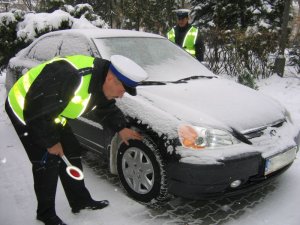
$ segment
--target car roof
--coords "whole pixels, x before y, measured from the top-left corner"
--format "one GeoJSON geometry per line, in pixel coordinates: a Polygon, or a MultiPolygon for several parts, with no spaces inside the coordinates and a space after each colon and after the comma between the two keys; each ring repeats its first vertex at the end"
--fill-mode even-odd
{"type": "Polygon", "coordinates": [[[56,31],[51,32],[44,35],[42,36],[44,37],[50,35],[64,34],[73,35],[77,35],[84,36],[88,38],[115,37],[144,37],[161,38],[165,38],[159,35],[145,32],[141,31],[126,30],[116,29],[108,29],[94,28],[90,28],[88,29],[72,29],[56,31]]]}

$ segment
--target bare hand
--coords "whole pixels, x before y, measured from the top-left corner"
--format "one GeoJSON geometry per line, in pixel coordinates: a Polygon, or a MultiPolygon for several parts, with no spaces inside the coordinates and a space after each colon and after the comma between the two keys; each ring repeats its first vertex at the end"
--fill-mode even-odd
{"type": "Polygon", "coordinates": [[[129,145],[128,140],[133,139],[138,140],[142,140],[142,136],[137,132],[133,130],[128,128],[125,128],[120,131],[119,130],[119,134],[123,142],[127,145],[129,145]]]}
{"type": "Polygon", "coordinates": [[[60,143],[58,143],[53,146],[47,149],[49,153],[54,155],[63,156],[64,154],[63,149],[60,143]]]}

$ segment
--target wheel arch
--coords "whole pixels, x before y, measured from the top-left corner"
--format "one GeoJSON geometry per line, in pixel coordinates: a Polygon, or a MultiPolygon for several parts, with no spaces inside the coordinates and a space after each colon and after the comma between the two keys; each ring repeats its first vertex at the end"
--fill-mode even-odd
{"type": "MultiPolygon", "coordinates": [[[[160,150],[160,155],[161,155],[163,159],[167,151],[164,145],[165,141],[165,135],[160,135],[160,136],[154,131],[146,124],[139,124],[135,121],[131,121],[131,125],[130,128],[135,130],[140,133],[144,137],[143,141],[146,145],[153,144],[160,150]]],[[[118,175],[117,168],[117,154],[121,144],[122,144],[122,141],[117,132],[112,138],[109,151],[109,160],[110,172],[115,175],[118,175]]]]}

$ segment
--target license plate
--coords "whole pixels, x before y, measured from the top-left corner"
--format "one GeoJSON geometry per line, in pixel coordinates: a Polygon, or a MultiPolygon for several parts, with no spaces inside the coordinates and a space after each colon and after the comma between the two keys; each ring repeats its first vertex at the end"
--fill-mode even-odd
{"type": "Polygon", "coordinates": [[[297,150],[297,146],[295,146],[287,151],[277,155],[271,157],[266,159],[265,168],[265,173],[263,174],[267,175],[278,170],[291,163],[296,157],[297,150]]]}

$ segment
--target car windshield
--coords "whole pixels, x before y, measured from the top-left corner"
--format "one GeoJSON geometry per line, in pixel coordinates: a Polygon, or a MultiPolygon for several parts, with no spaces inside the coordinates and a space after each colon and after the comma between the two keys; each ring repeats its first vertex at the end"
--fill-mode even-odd
{"type": "Polygon", "coordinates": [[[127,57],[133,60],[146,70],[149,76],[148,81],[175,81],[193,76],[213,76],[215,75],[194,58],[173,43],[163,38],[139,37],[110,37],[108,38],[94,39],[96,45],[99,50],[101,56],[106,59],[109,59],[111,55],[119,54],[127,57]]]}

